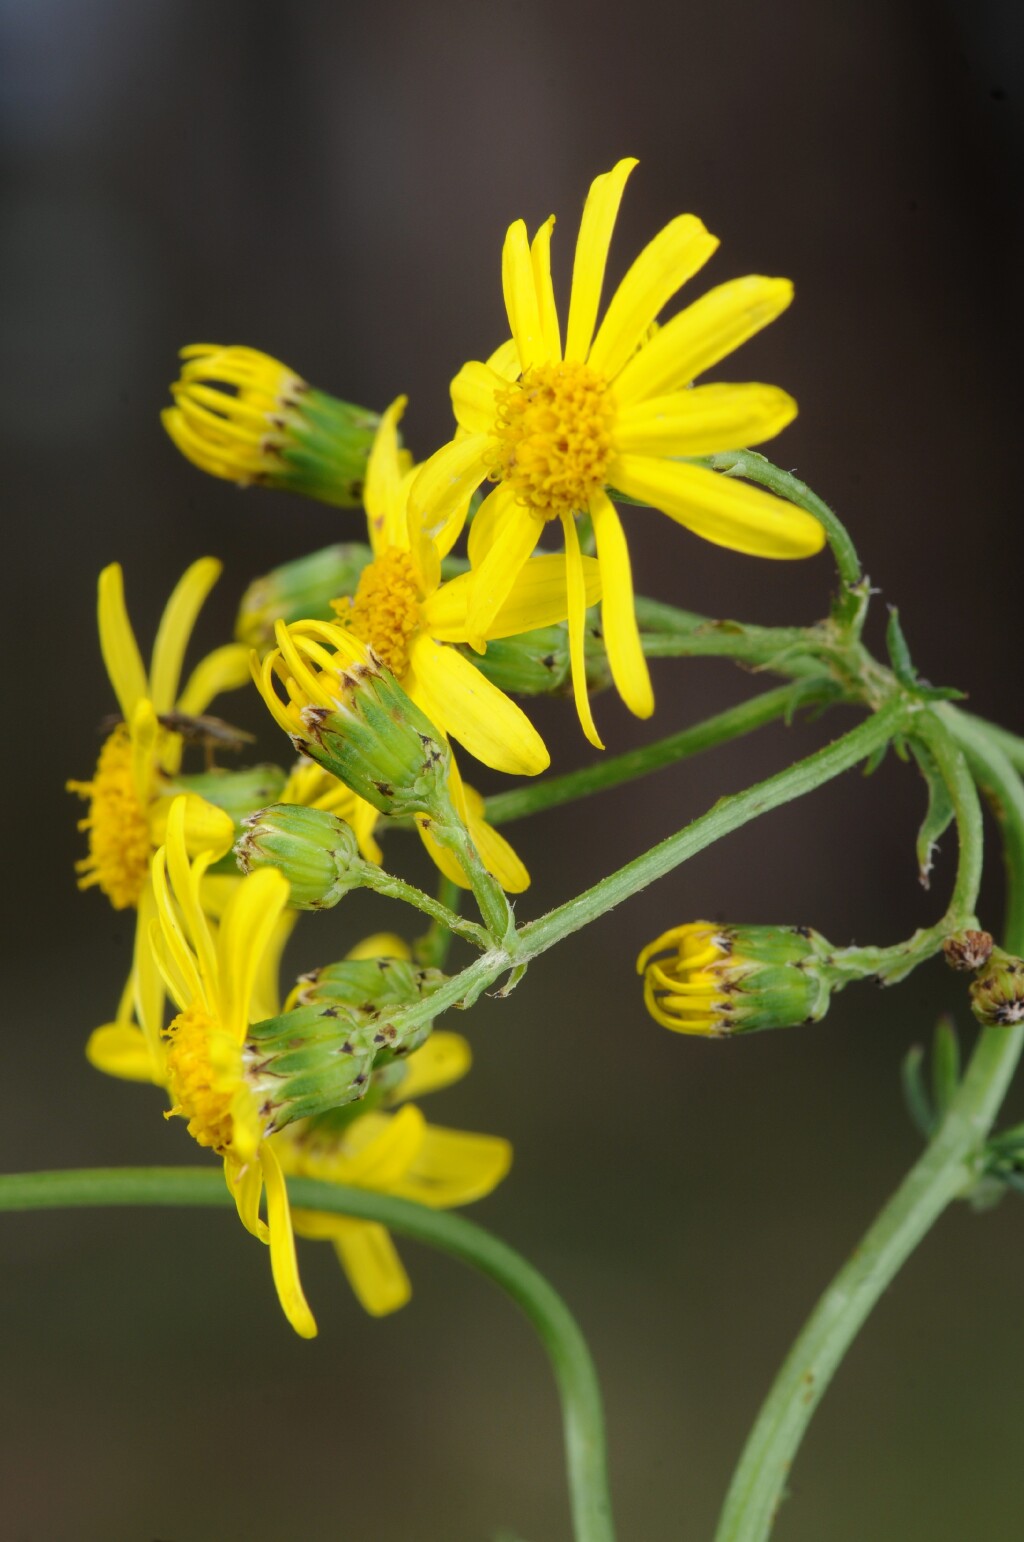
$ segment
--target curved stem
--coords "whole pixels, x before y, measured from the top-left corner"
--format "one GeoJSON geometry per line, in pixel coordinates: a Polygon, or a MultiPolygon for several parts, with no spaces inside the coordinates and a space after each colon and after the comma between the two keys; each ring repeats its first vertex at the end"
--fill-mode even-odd
{"type": "MultiPolygon", "coordinates": [[[[512,1249],[466,1219],[384,1194],[308,1179],[289,1179],[287,1190],[294,1206],[375,1221],[413,1239],[441,1249],[489,1277],[525,1312],[548,1352],[560,1391],[575,1542],[615,1542],[607,1480],[603,1410],[595,1369],[584,1338],[566,1304],[541,1275],[512,1249]]],[[[233,1203],[219,1172],[196,1168],[152,1168],[30,1173],[0,1176],[0,1210],[32,1210],[77,1206],[170,1205],[231,1207],[233,1203]]]]}
{"type": "Polygon", "coordinates": [[[490,945],[491,938],[484,928],[460,916],[441,900],[435,899],[418,888],[370,863],[366,863],[363,886],[381,895],[407,903],[432,919],[435,927],[459,936],[484,949],[490,945]]]}
{"type": "MultiPolygon", "coordinates": [[[[715,1542],[761,1542],[769,1536],[796,1452],[820,1398],[856,1333],[899,1269],[942,1212],[974,1176],[977,1156],[996,1116],[1024,1046],[1024,1025],[983,1030],[963,1080],[931,1142],[825,1293],[790,1351],[758,1416],[729,1488],[715,1542]]],[[[1006,946],[1015,953],[1024,949],[1024,788],[1001,750],[977,729],[959,722],[953,713],[940,714],[995,796],[1010,858],[1006,946]]]]}

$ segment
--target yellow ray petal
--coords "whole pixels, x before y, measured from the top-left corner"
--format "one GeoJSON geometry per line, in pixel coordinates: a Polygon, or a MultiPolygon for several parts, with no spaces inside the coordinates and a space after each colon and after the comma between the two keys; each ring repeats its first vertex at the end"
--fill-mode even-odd
{"type": "MultiPolygon", "coordinates": [[[[177,1006],[183,1010],[193,999],[205,999],[203,983],[195,956],[187,943],[168,884],[166,866],[166,847],[155,852],[151,868],[151,875],[158,925],[150,927],[149,937],[155,961],[177,1006]]],[[[212,1009],[214,1003],[206,999],[207,1008],[212,1009]]]]}
{"type": "Polygon", "coordinates": [[[611,171],[596,178],[591,185],[584,207],[575,252],[565,351],[566,360],[586,360],[593,335],[601,294],[611,238],[626,180],[638,162],[630,157],[619,161],[611,171]]]}
{"type": "Polygon", "coordinates": [[[588,362],[594,368],[612,380],[641,343],[651,324],[678,289],[704,265],[719,244],[696,216],[683,215],[674,219],[656,235],[637,257],[613,296],[591,349],[588,362]]]}
{"type": "Polygon", "coordinates": [[[134,634],[125,607],[121,564],[113,563],[101,571],[98,587],[98,623],[101,651],[105,666],[125,721],[130,723],[139,700],[149,694],[147,678],[134,634]]]}
{"type": "Polygon", "coordinates": [[[418,686],[426,693],[426,714],[481,761],[496,770],[522,775],[534,775],[547,768],[551,760],[540,736],[522,710],[483,675],[468,659],[449,647],[422,636],[415,640],[409,658],[418,686]]]}
{"type": "Polygon", "coordinates": [[[545,357],[550,360],[560,360],[562,356],[560,327],[553,291],[550,261],[550,244],[556,216],[551,215],[538,230],[531,245],[530,252],[532,269],[545,357]]]}
{"type": "Polygon", "coordinates": [[[390,1190],[414,1160],[421,1144],[426,1122],[420,1110],[412,1104],[406,1104],[396,1113],[366,1112],[351,1125],[348,1132],[344,1157],[339,1165],[337,1180],[379,1190],[390,1190]]]}
{"type": "Polygon", "coordinates": [[[152,703],[147,697],[140,697],[136,704],[130,720],[132,781],[137,798],[144,809],[148,808],[153,794],[156,744],[160,729],[152,703]]]}
{"type": "Polygon", "coordinates": [[[85,1053],[90,1064],[101,1072],[122,1079],[163,1085],[163,1077],[159,1068],[154,1062],[150,1047],[141,1029],[130,1023],[119,1022],[104,1025],[94,1030],[87,1041],[85,1053]]]}
{"type": "Polygon", "coordinates": [[[604,591],[601,614],[604,639],[613,679],[621,697],[631,711],[640,718],[650,717],[654,709],[654,700],[647,663],[641,646],[636,619],[629,550],[617,511],[604,493],[600,490],[589,500],[604,591]]]}
{"type": "Polygon", "coordinates": [[[777,387],[753,383],[736,385],[717,383],[645,400],[621,411],[616,419],[614,443],[622,453],[650,456],[689,457],[746,447],[768,440],[787,426],[798,413],[795,400],[777,387]]]}
{"type": "Polygon", "coordinates": [[[389,1101],[403,1101],[417,1098],[457,1082],[469,1071],[473,1059],[469,1042],[459,1034],[443,1030],[435,1030],[430,1036],[405,1062],[405,1071],[401,1081],[389,1101]]]}
{"type": "Polygon", "coordinates": [[[161,618],[153,650],[150,680],[150,695],[158,714],[172,711],[177,694],[185,651],[199,612],[210,590],[222,571],[222,564],[213,557],[198,559],[186,571],[174,589],[161,618]]]}
{"type": "Polygon", "coordinates": [[[434,1208],[448,1208],[470,1203],[489,1194],[506,1175],[511,1165],[512,1147],[508,1141],[500,1137],[453,1130],[428,1125],[417,1159],[394,1192],[402,1196],[434,1208]]]}
{"type": "Polygon", "coordinates": [[[750,275],[716,287],[665,323],[623,368],[615,383],[615,398],[621,408],[643,399],[677,390],[724,358],[785,310],[793,298],[793,285],[789,280],[750,275]]]}
{"type": "Polygon", "coordinates": [[[353,960],[388,958],[406,960],[412,958],[411,950],[407,942],[396,934],[382,932],[373,934],[360,941],[346,954],[346,958],[353,960]]]}
{"type": "Polygon", "coordinates": [[[471,433],[489,435],[495,431],[496,412],[495,393],[505,388],[507,382],[487,364],[479,361],[472,361],[465,364],[452,381],[450,387],[452,403],[456,419],[460,427],[471,433]]]}
{"type": "Polygon", "coordinates": [[[212,700],[221,693],[242,687],[250,682],[249,649],[241,644],[226,644],[214,650],[197,664],[177,702],[177,711],[187,715],[199,715],[205,712],[212,700]]]}
{"type": "Polygon", "coordinates": [[[251,873],[238,885],[225,910],[218,937],[220,972],[219,999],[221,1022],[238,1043],[242,1041],[249,1023],[251,999],[258,968],[288,901],[289,883],[277,869],[263,868],[251,873]]]}
{"type": "Polygon", "coordinates": [[[374,554],[378,555],[390,545],[403,544],[405,530],[405,509],[400,504],[399,496],[404,470],[400,452],[397,426],[407,406],[407,397],[402,395],[390,404],[381,417],[368,459],[363,500],[367,515],[369,537],[374,554]]]}
{"type": "Polygon", "coordinates": [[[567,590],[569,605],[568,626],[571,670],[574,698],[583,731],[589,742],[599,749],[605,748],[595,727],[588,695],[585,662],[586,593],[582,570],[582,562],[574,516],[570,514],[561,517],[566,547],[567,590]]]}
{"type": "Polygon", "coordinates": [[[514,339],[510,338],[498,347],[485,362],[502,379],[503,383],[508,383],[517,379],[520,373],[518,349],[514,339]]]}
{"type": "Polygon", "coordinates": [[[140,896],[133,954],[133,967],[131,980],[135,1013],[149,1048],[151,1063],[161,1069],[164,1061],[164,1050],[161,1038],[164,1022],[165,987],[150,941],[154,924],[159,922],[152,880],[148,879],[140,896]]]}
{"type": "Polygon", "coordinates": [[[204,998],[208,1005],[219,1004],[220,984],[217,950],[200,901],[199,887],[203,871],[208,864],[201,855],[194,864],[189,861],[185,829],[187,810],[187,795],[181,795],[172,802],[167,821],[166,853],[167,869],[177,905],[183,919],[185,932],[197,961],[204,986],[204,998]]]}
{"type": "Polygon", "coordinates": [[[502,252],[502,280],[503,294],[511,332],[517,346],[521,368],[523,372],[547,357],[545,341],[526,228],[523,220],[517,220],[508,228],[502,252]]]}
{"type": "Polygon", "coordinates": [[[475,646],[481,646],[496,616],[506,601],[520,571],[535,549],[543,530],[543,522],[521,506],[513,504],[474,574],[474,583],[467,620],[469,641],[475,646]]]}
{"type": "MultiPolygon", "coordinates": [[[[486,634],[487,640],[504,638],[526,631],[554,624],[566,619],[568,614],[567,575],[565,557],[559,554],[545,554],[532,557],[520,571],[513,587],[486,634]]],[[[593,557],[581,556],[581,566],[587,608],[601,599],[602,587],[601,567],[593,557]]]]}
{"type": "Polygon", "coordinates": [[[314,1338],[317,1333],[317,1326],[303,1293],[299,1277],[289,1204],[283,1176],[276,1156],[268,1142],[264,1142],[259,1153],[266,1187],[272,1273],[279,1300],[286,1317],[297,1333],[304,1338],[314,1338]]]}
{"type": "Polygon", "coordinates": [[[499,482],[481,503],[470,525],[467,547],[470,563],[474,569],[480,566],[501,530],[504,521],[516,504],[516,491],[510,483],[499,482]]]}
{"type": "Polygon", "coordinates": [[[624,455],[617,458],[609,475],[621,491],[658,509],[708,541],[747,554],[780,559],[802,558],[814,554],[824,546],[825,534],[821,524],[804,511],[759,489],[701,467],[669,460],[624,455]]]}
{"type": "Polygon", "coordinates": [[[361,1305],[371,1316],[382,1316],[394,1312],[406,1304],[411,1296],[411,1284],[387,1230],[377,1223],[349,1221],[336,1230],[332,1239],[340,1262],[361,1305]]]}
{"type": "Polygon", "coordinates": [[[523,892],[531,885],[529,872],[507,839],[483,818],[484,801],[472,787],[465,788],[467,808],[466,821],[470,836],[485,867],[507,893],[515,894],[523,892]]]}
{"type": "Polygon", "coordinates": [[[433,454],[419,469],[409,490],[408,499],[409,515],[425,533],[435,540],[442,551],[450,550],[464,523],[469,498],[486,474],[485,457],[489,441],[485,434],[470,434],[464,438],[451,441],[433,454]]]}

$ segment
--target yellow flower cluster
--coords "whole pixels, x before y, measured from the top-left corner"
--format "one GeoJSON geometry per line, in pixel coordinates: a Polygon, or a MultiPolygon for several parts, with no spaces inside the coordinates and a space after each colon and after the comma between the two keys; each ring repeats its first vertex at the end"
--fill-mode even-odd
{"type": "MultiPolygon", "coordinates": [[[[711,290],[664,322],[662,311],[718,245],[694,215],[677,217],[645,246],[600,313],[609,245],[632,160],[623,160],[592,184],[580,223],[564,332],[550,277],[551,217],[530,240],[521,220],[509,226],[499,266],[510,338],[452,380],[453,438],[418,465],[400,443],[403,396],[377,417],[315,389],[289,368],[250,348],[188,347],[164,422],[176,446],[200,468],[218,477],[299,491],[337,506],[363,501],[367,543],[303,556],[259,582],[258,615],[242,609],[237,637],[202,660],[181,688],[185,648],[220,565],[207,557],[187,570],[164,609],[147,672],[126,612],[120,566],[106,568],[99,580],[99,642],[118,708],[91,778],[68,784],[87,804],[79,882],[138,915],[132,967],[115,1019],[91,1035],[88,1056],[104,1072],[161,1086],[195,1141],[219,1154],[244,1227],[269,1245],[274,1280],[288,1321],[306,1337],[317,1331],[299,1281],[294,1235],[330,1239],[366,1310],[387,1313],[407,1300],[410,1285],[386,1231],[368,1222],[289,1207],[287,1176],[372,1188],[442,1207],[486,1195],[509,1168],[506,1141],[431,1127],[411,1099],[449,1083],[469,1067],[466,1042],[441,1030],[401,1044],[380,1002],[353,1000],[325,1010],[293,993],[281,1015],[277,975],[298,903],[320,904],[311,874],[324,862],[344,890],[332,834],[342,820],[362,861],[384,871],[379,831],[410,814],[446,885],[523,892],[530,878],[510,843],[486,821],[483,797],[463,780],[451,744],[493,772],[534,777],[550,764],[545,742],[513,694],[532,694],[564,642],[567,675],[585,736],[600,749],[589,690],[606,670],[628,708],[643,718],[655,709],[618,500],[650,506],[712,543],[771,559],[810,556],[824,544],[821,525],[801,509],[698,463],[700,457],[757,444],[781,431],[797,409],[775,386],[694,382],[789,305],[788,281],[748,276],[711,290]],[[240,872],[231,851],[248,820],[271,809],[306,810],[319,839],[298,900],[283,863],[240,872]],[[251,681],[301,757],[297,766],[229,770],[216,763],[250,738],[207,711],[216,697],[251,681]],[[321,1069],[321,1044],[339,1010],[349,1027],[321,1069]],[[189,746],[205,752],[203,769],[182,770],[189,746]],[[462,833],[454,843],[437,810],[462,833]]],[[[378,937],[348,957],[381,959],[409,993],[433,988],[403,942],[378,937]]]]}

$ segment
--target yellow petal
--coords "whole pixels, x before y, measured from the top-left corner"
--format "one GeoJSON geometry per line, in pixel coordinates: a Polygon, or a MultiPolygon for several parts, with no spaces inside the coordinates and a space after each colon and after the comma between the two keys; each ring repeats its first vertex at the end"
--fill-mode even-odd
{"type": "Polygon", "coordinates": [[[152,703],[147,697],[141,697],[136,703],[130,720],[132,781],[137,798],[144,809],[148,808],[153,792],[156,744],[160,728],[152,703]]]}
{"type": "Polygon", "coordinates": [[[405,530],[404,507],[399,510],[399,496],[404,470],[400,452],[397,427],[407,404],[407,396],[397,397],[381,416],[367,463],[363,502],[367,515],[370,540],[374,554],[378,555],[390,545],[400,545],[405,530]]]}
{"type": "Polygon", "coordinates": [[[91,1065],[105,1074],[128,1080],[163,1085],[164,1081],[160,1067],[155,1064],[146,1035],[134,1024],[121,1022],[104,1025],[94,1030],[87,1041],[86,1056],[91,1065]]]}
{"type": "Polygon", "coordinates": [[[789,280],[750,275],[716,287],[665,323],[623,368],[615,383],[615,398],[621,408],[651,396],[659,396],[679,389],[724,358],[780,314],[793,299],[793,286],[789,280]]]}
{"type": "Polygon", "coordinates": [[[362,1114],[348,1129],[344,1157],[338,1164],[337,1181],[382,1191],[390,1191],[415,1158],[421,1144],[426,1122],[420,1110],[412,1104],[406,1104],[399,1112],[390,1114],[373,1111],[362,1114]]]}
{"type": "Polygon", "coordinates": [[[644,719],[653,713],[654,701],[647,663],[641,646],[636,619],[629,550],[617,511],[603,492],[599,491],[589,500],[604,590],[601,615],[604,640],[613,680],[624,702],[635,715],[644,719]]]}
{"type": "Polygon", "coordinates": [[[411,950],[407,942],[396,934],[382,932],[373,934],[359,942],[346,954],[346,958],[352,960],[360,960],[382,958],[389,958],[407,960],[411,958],[411,950]]]}
{"type": "Polygon", "coordinates": [[[311,1338],[317,1335],[317,1326],[304,1296],[299,1277],[289,1204],[284,1179],[276,1156],[268,1142],[264,1142],[259,1153],[266,1188],[272,1274],[281,1306],[290,1324],[301,1337],[311,1338]]]}
{"type": "Polygon", "coordinates": [[[166,868],[166,848],[160,848],[154,855],[151,871],[158,925],[150,925],[149,938],[155,961],[176,1004],[182,1010],[192,1001],[203,997],[203,986],[196,959],[184,936],[168,883],[166,868]]]}
{"type": "Polygon", "coordinates": [[[530,255],[545,357],[550,360],[560,360],[562,356],[560,327],[553,291],[550,261],[550,247],[555,218],[552,214],[538,230],[531,245],[530,255]]]}
{"type": "Polygon", "coordinates": [[[161,618],[153,650],[150,683],[150,694],[158,715],[172,711],[177,694],[185,651],[201,607],[222,570],[222,564],[214,558],[207,557],[194,562],[186,571],[174,589],[161,618]]]}
{"type": "Polygon", "coordinates": [[[496,414],[495,393],[506,388],[506,381],[484,362],[472,361],[463,366],[451,383],[451,398],[456,419],[460,427],[473,434],[491,435],[495,432],[496,414]]]}
{"type": "Polygon", "coordinates": [[[594,368],[612,380],[642,342],[651,324],[678,289],[704,265],[719,244],[696,216],[682,215],[671,221],[643,250],[632,265],[613,297],[591,349],[588,362],[594,368]]]}
{"type": "Polygon", "coordinates": [[[810,515],[760,489],[701,467],[664,459],[624,455],[617,458],[610,476],[621,491],[663,512],[708,541],[747,554],[780,559],[802,558],[814,554],[824,546],[825,535],[821,524],[810,515]]]}
{"type": "Polygon", "coordinates": [[[206,1004],[216,1009],[220,1003],[220,975],[217,952],[200,900],[200,886],[202,874],[208,864],[202,855],[190,864],[185,831],[187,796],[181,795],[173,800],[167,821],[166,851],[167,869],[177,905],[184,923],[185,933],[198,963],[206,1004]]]}
{"type": "Polygon", "coordinates": [[[450,1085],[461,1079],[471,1069],[472,1053],[468,1041],[459,1034],[443,1030],[435,1030],[425,1042],[409,1056],[405,1063],[405,1071],[401,1081],[388,1101],[403,1101],[416,1098],[450,1085]]]}
{"type": "Polygon", "coordinates": [[[150,941],[154,924],[158,924],[157,908],[151,879],[147,879],[139,899],[138,916],[134,943],[131,981],[134,1010],[143,1034],[148,1044],[152,1064],[162,1070],[164,1063],[164,1048],[161,1036],[164,1024],[165,986],[150,941]]]}
{"type": "Polygon", "coordinates": [[[510,483],[499,482],[481,503],[470,525],[467,547],[470,563],[474,569],[480,566],[501,530],[504,521],[516,504],[516,491],[510,483]]]}
{"type": "Polygon", "coordinates": [[[486,361],[487,365],[501,378],[503,383],[508,383],[516,380],[520,373],[518,349],[514,339],[510,338],[503,343],[489,357],[486,361]]]}
{"type": "Polygon", "coordinates": [[[517,576],[537,545],[543,530],[543,522],[519,505],[512,505],[498,532],[474,574],[474,583],[467,620],[469,640],[476,646],[486,638],[495,617],[507,599],[517,576]]]}
{"type": "Polygon", "coordinates": [[[502,252],[502,282],[504,299],[511,332],[517,346],[521,368],[523,372],[546,357],[545,341],[526,228],[523,220],[517,220],[508,228],[502,252]]]}
{"type": "Polygon", "coordinates": [[[465,790],[468,808],[466,818],[468,831],[479,856],[485,867],[507,893],[522,893],[531,885],[529,872],[507,839],[483,818],[483,799],[468,785],[465,790]]]}
{"type": "Polygon", "coordinates": [[[454,648],[421,636],[414,642],[409,659],[417,683],[416,698],[425,695],[424,709],[431,720],[465,746],[471,754],[493,769],[519,775],[536,775],[551,763],[542,739],[521,709],[454,648]]]}
{"type": "Polygon", "coordinates": [[[448,1208],[473,1202],[490,1193],[507,1174],[512,1161],[512,1147],[508,1141],[499,1137],[452,1130],[428,1125],[417,1159],[395,1190],[398,1195],[434,1208],[448,1208]]]}
{"type": "Polygon", "coordinates": [[[185,715],[201,715],[216,696],[226,691],[237,689],[250,683],[249,649],[241,644],[226,644],[214,650],[197,664],[178,700],[176,710],[185,715]]]}
{"type": "Polygon", "coordinates": [[[585,660],[586,593],[582,569],[582,562],[574,516],[570,514],[561,517],[566,547],[566,567],[569,608],[568,625],[571,670],[574,698],[583,731],[589,742],[599,749],[605,748],[597,733],[590,706],[587,686],[585,660]]]}
{"type": "MultiPolygon", "coordinates": [[[[486,634],[488,640],[496,640],[563,621],[568,616],[568,598],[565,556],[561,554],[546,554],[531,558],[520,571],[513,587],[486,634]]],[[[586,603],[588,607],[601,600],[602,586],[601,566],[593,557],[583,556],[581,561],[586,603]]]]}
{"type": "Polygon", "coordinates": [[[350,1221],[335,1230],[332,1240],[339,1260],[360,1303],[371,1316],[384,1316],[404,1306],[411,1297],[411,1284],[387,1230],[377,1223],[350,1221]]]}
{"type": "Polygon", "coordinates": [[[624,453],[689,457],[746,447],[768,440],[787,426],[798,413],[795,400],[777,387],[753,383],[734,385],[721,383],[696,387],[666,396],[648,399],[622,410],[617,416],[614,434],[615,448],[624,453]]]}
{"type": "Polygon", "coordinates": [[[218,935],[218,949],[220,968],[220,1016],[225,1029],[239,1042],[243,1041],[250,1019],[250,1004],[258,966],[288,901],[289,883],[277,869],[265,868],[251,873],[243,879],[226,907],[218,935]]]}
{"type": "Polygon", "coordinates": [[[470,434],[464,438],[451,441],[433,454],[419,469],[409,490],[408,499],[409,515],[423,531],[437,542],[442,551],[448,551],[460,532],[465,519],[469,498],[486,474],[484,459],[489,441],[485,434],[470,434]]]}
{"type": "Polygon", "coordinates": [[[638,162],[628,157],[619,161],[611,171],[596,178],[592,184],[585,203],[575,252],[567,331],[565,357],[572,360],[586,360],[592,339],[601,295],[611,238],[626,180],[638,162]]]}
{"type": "Polygon", "coordinates": [[[125,606],[121,565],[115,562],[101,571],[98,587],[98,622],[101,651],[105,666],[125,721],[130,722],[139,700],[149,694],[147,678],[125,606]]]}

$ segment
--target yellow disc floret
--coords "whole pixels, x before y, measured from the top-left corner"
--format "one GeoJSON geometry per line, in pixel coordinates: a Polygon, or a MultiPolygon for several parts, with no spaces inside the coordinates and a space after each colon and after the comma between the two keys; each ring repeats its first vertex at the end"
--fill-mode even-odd
{"type": "Polygon", "coordinates": [[[358,638],[372,647],[383,662],[400,681],[408,670],[410,642],[421,624],[420,595],[416,572],[410,553],[394,546],[390,546],[363,569],[354,599],[336,602],[335,609],[358,638]]]}
{"type": "Polygon", "coordinates": [[[68,782],[68,789],[89,800],[89,810],[79,826],[89,834],[89,852],[76,865],[79,888],[98,886],[117,910],[137,905],[147,874],[152,845],[147,814],[139,800],[132,774],[132,742],[127,724],[120,723],[103,745],[93,778],[90,782],[68,782]]]}
{"type": "Polygon", "coordinates": [[[495,393],[497,441],[489,471],[492,480],[506,481],[516,489],[519,501],[545,520],[587,509],[589,497],[604,485],[610,457],[614,407],[604,378],[582,362],[551,362],[534,366],[516,383],[495,393]]]}
{"type": "MultiPolygon", "coordinates": [[[[232,1147],[234,1135],[234,1105],[238,1089],[227,1065],[213,1062],[226,1061],[235,1047],[200,1006],[193,1004],[180,1013],[170,1024],[165,1035],[167,1043],[166,1070],[169,1090],[175,1102],[167,1116],[180,1115],[188,1120],[188,1131],[198,1143],[223,1155],[232,1147]]],[[[241,1071],[240,1057],[235,1049],[239,1080],[241,1071]]]]}

